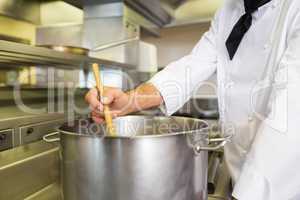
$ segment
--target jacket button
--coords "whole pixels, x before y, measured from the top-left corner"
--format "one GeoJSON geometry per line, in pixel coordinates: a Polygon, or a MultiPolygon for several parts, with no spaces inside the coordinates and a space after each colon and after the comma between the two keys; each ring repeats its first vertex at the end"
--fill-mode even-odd
{"type": "Polygon", "coordinates": [[[253,116],[251,115],[248,116],[248,121],[251,122],[253,121],[253,116]]]}
{"type": "Polygon", "coordinates": [[[265,50],[269,49],[270,45],[269,47],[269,44],[265,44],[264,47],[265,50]]]}
{"type": "Polygon", "coordinates": [[[235,83],[232,81],[233,82],[229,82],[227,85],[227,88],[233,88],[233,87],[235,83]]]}

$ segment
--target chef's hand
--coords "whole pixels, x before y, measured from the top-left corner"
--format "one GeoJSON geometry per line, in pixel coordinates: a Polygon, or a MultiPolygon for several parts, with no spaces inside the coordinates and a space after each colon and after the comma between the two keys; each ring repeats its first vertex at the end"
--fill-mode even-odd
{"type": "Polygon", "coordinates": [[[104,121],[103,109],[103,105],[108,105],[111,113],[113,117],[121,116],[146,109],[159,106],[163,101],[163,99],[160,94],[158,90],[150,83],[146,83],[141,85],[135,89],[125,93],[121,90],[116,88],[106,87],[104,88],[104,92],[103,97],[100,102],[98,98],[98,94],[97,89],[91,89],[86,95],[85,99],[89,103],[92,110],[92,118],[96,123],[100,123],[104,121]]]}
{"type": "Polygon", "coordinates": [[[108,105],[110,109],[111,115],[114,117],[125,115],[130,113],[131,111],[130,106],[131,108],[130,101],[130,95],[126,93],[119,89],[110,87],[105,87],[104,89],[104,93],[102,98],[101,101],[99,101],[97,88],[92,89],[86,94],[85,99],[89,104],[92,111],[91,113],[92,117],[93,120],[97,123],[101,123],[104,121],[103,106],[104,105],[108,105]]]}

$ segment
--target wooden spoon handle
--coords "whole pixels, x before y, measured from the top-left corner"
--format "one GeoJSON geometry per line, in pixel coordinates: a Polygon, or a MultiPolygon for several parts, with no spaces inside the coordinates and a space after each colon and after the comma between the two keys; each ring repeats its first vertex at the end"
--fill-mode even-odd
{"type": "MultiPolygon", "coordinates": [[[[107,130],[110,136],[116,136],[116,133],[115,128],[113,124],[112,118],[109,106],[108,105],[104,105],[104,115],[107,127],[107,130]]],[[[104,93],[104,89],[100,76],[100,69],[98,64],[96,63],[95,62],[92,66],[95,80],[96,81],[96,85],[99,93],[100,99],[102,98],[104,93]]]]}

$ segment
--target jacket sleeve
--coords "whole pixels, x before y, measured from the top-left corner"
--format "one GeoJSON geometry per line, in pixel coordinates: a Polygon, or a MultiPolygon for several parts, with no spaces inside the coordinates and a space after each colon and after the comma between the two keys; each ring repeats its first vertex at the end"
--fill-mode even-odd
{"type": "Polygon", "coordinates": [[[160,92],[164,100],[165,114],[170,115],[182,107],[185,102],[190,98],[193,92],[197,88],[206,80],[216,71],[217,57],[216,43],[216,39],[218,19],[217,14],[211,25],[209,31],[205,33],[201,39],[189,55],[186,56],[175,62],[171,63],[160,72],[153,77],[150,81],[160,92]]]}

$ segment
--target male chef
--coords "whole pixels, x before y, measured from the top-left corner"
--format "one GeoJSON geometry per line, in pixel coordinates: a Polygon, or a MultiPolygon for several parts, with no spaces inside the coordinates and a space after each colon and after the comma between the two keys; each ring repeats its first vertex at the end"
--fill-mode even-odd
{"type": "Polygon", "coordinates": [[[300,0],[225,0],[224,5],[217,13],[208,32],[206,32],[190,54],[170,64],[150,80],[131,91],[125,93],[120,90],[112,88],[107,88],[101,103],[97,99],[97,93],[94,88],[86,95],[86,99],[93,109],[92,116],[95,121],[99,123],[103,121],[102,112],[104,103],[109,105],[114,116],[125,115],[136,111],[160,106],[164,107],[166,114],[170,115],[180,108],[190,97],[197,87],[217,71],[217,84],[220,113],[220,120],[223,125],[232,124],[235,129],[231,142],[225,146],[225,154],[226,162],[234,184],[233,196],[239,200],[300,200],[300,67],[300,0]],[[261,104],[267,96],[266,104],[255,107],[255,103],[261,104]],[[288,12],[280,19],[283,8],[288,12]],[[275,87],[264,86],[265,81],[275,87]],[[273,64],[271,70],[266,68],[273,64]],[[270,72],[275,72],[274,77],[270,72]],[[288,6],[283,3],[289,2],[288,6]]]}

